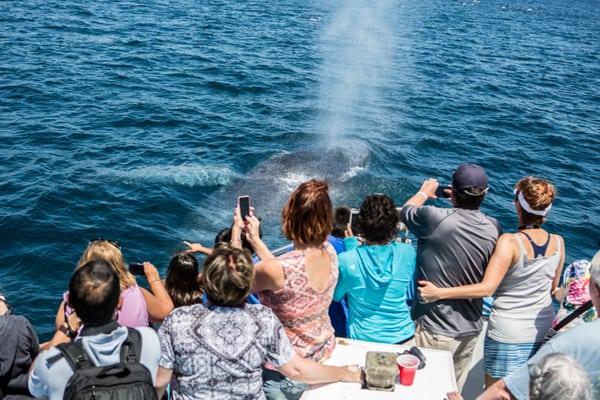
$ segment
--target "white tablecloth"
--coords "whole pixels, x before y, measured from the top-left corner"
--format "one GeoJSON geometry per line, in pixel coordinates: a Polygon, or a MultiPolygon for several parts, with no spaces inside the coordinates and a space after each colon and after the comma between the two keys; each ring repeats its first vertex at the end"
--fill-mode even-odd
{"type": "MultiPolygon", "coordinates": [[[[395,392],[386,392],[361,389],[360,384],[356,383],[338,383],[314,386],[303,394],[302,400],[370,399],[439,400],[445,399],[447,392],[456,391],[456,385],[451,352],[420,348],[427,360],[425,368],[417,371],[414,382],[412,386],[401,386],[396,378],[395,392]]],[[[338,338],[336,347],[330,359],[324,364],[333,365],[339,365],[357,364],[364,367],[365,359],[367,351],[402,352],[409,348],[404,346],[382,344],[338,338]]]]}

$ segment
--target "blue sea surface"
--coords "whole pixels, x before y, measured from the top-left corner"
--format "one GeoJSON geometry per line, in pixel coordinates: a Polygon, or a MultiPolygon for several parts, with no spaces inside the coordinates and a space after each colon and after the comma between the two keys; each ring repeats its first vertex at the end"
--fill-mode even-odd
{"type": "Polygon", "coordinates": [[[251,194],[270,246],[284,244],[279,225],[280,211],[287,195],[301,181],[314,177],[327,178],[335,204],[358,205],[365,194],[387,192],[400,204],[417,190],[422,180],[431,176],[447,183],[455,166],[468,160],[482,164],[489,172],[491,189],[483,210],[499,219],[507,231],[516,228],[511,189],[519,178],[531,174],[551,179],[559,191],[546,228],[565,237],[569,261],[592,256],[598,249],[600,226],[600,0],[359,1],[292,0],[88,2],[47,0],[43,1],[2,1],[0,9],[0,285],[17,311],[29,317],[44,339],[52,332],[54,316],[70,276],[88,240],[99,236],[120,241],[127,261],[151,260],[164,273],[171,255],[188,239],[210,245],[217,231],[229,224],[237,195],[251,194]]]}

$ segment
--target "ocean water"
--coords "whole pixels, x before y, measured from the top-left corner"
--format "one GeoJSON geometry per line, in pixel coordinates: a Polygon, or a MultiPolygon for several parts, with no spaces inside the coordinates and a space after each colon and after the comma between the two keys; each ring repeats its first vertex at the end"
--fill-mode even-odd
{"type": "Polygon", "coordinates": [[[251,194],[268,241],[273,247],[284,243],[278,223],[285,196],[301,181],[317,176],[329,180],[334,203],[358,205],[368,193],[385,192],[402,204],[428,176],[447,182],[455,166],[470,160],[487,167],[492,187],[483,209],[500,220],[507,231],[516,228],[511,188],[519,178],[533,173],[555,182],[559,195],[547,226],[567,239],[568,260],[591,257],[598,248],[600,225],[600,154],[600,1],[537,0],[399,1],[334,0],[85,2],[81,1],[4,1],[0,7],[0,285],[17,311],[28,316],[44,339],[50,335],[55,312],[72,271],[88,240],[99,236],[121,241],[127,261],[152,260],[163,273],[172,253],[182,248],[182,239],[210,243],[218,230],[228,225],[237,195],[251,194]]]}

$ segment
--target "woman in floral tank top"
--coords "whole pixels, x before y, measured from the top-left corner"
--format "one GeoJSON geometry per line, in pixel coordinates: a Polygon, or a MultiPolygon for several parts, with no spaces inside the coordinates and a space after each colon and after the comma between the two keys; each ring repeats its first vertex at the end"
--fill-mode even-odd
{"type": "Polygon", "coordinates": [[[284,275],[284,287],[276,292],[270,291],[261,292],[259,296],[262,304],[272,309],[284,325],[287,334],[297,353],[303,357],[318,361],[322,361],[330,357],[335,345],[335,340],[333,328],[327,311],[332,300],[333,292],[338,279],[338,269],[337,258],[334,248],[328,243],[324,243],[321,247],[321,251],[327,254],[330,260],[330,268],[331,272],[325,289],[320,292],[312,288],[306,270],[306,258],[307,250],[295,250],[278,258],[284,275]]]}
{"type": "MultiPolygon", "coordinates": [[[[256,265],[255,274],[254,292],[258,293],[262,304],[272,309],[281,322],[294,349],[300,356],[320,362],[329,358],[335,346],[334,331],[328,314],[328,310],[338,278],[338,263],[335,251],[326,239],[332,228],[333,211],[327,183],[315,180],[303,183],[293,192],[282,212],[283,231],[287,238],[293,242],[294,250],[275,259],[258,235],[259,221],[253,216],[247,218],[247,236],[262,261],[256,265]]],[[[295,393],[286,393],[284,397],[288,399],[300,396],[305,387],[292,381],[281,384],[282,376],[272,376],[277,373],[267,369],[265,379],[265,392],[268,398],[281,398],[281,394],[269,395],[272,391],[269,385],[274,380],[278,382],[277,391],[286,389],[295,393]]]]}

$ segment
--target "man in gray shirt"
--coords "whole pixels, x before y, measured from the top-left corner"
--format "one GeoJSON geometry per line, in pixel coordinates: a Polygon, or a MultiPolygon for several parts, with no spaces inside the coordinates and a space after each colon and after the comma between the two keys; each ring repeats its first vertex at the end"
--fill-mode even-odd
{"type": "MultiPolygon", "coordinates": [[[[429,199],[435,199],[439,183],[434,179],[427,179],[416,194],[406,202],[400,213],[401,219],[412,233],[418,238],[417,259],[417,276],[419,280],[429,281],[440,287],[452,287],[479,283],[483,277],[485,269],[492,253],[501,230],[496,220],[478,211],[488,189],[488,179],[484,169],[476,164],[461,164],[454,173],[451,186],[444,191],[453,204],[453,208],[441,208],[422,205],[429,199]]],[[[482,299],[467,299],[463,300],[446,300],[428,304],[418,303],[414,311],[417,327],[415,338],[418,346],[452,351],[458,387],[460,392],[466,379],[473,351],[482,326],[481,318],[482,306],[482,299]]]]}

